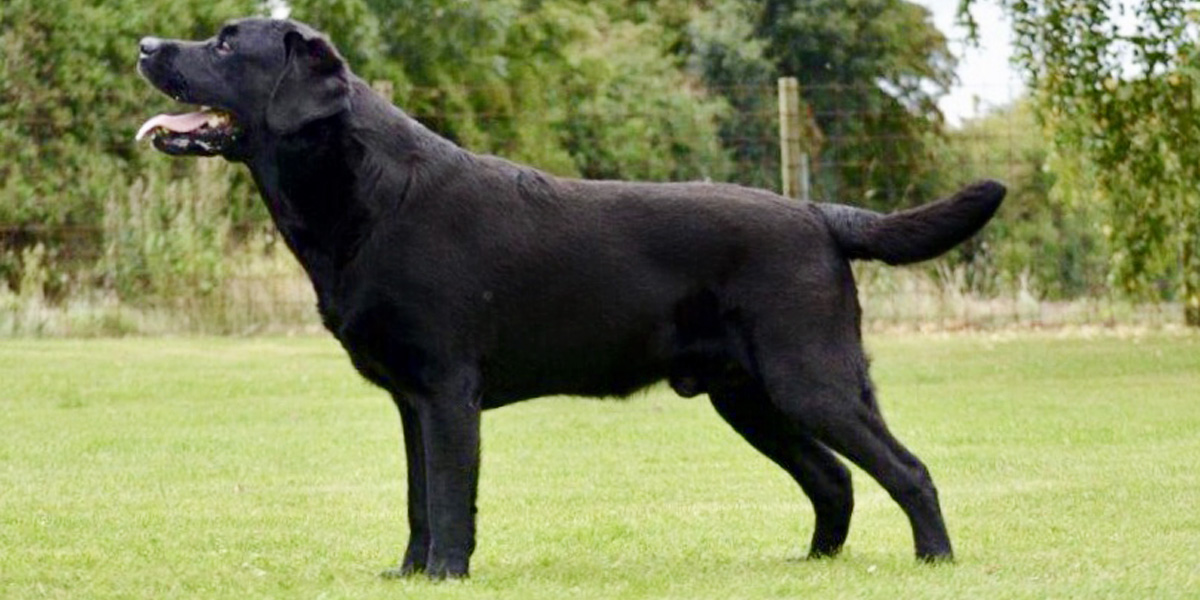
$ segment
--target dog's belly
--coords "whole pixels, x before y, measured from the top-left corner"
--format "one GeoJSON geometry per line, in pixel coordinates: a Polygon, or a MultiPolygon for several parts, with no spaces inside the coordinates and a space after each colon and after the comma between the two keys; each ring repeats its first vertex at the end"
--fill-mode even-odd
{"type": "Polygon", "coordinates": [[[539,332],[527,332],[519,342],[498,345],[483,358],[484,405],[500,405],[523,399],[552,395],[567,395],[597,397],[622,397],[666,377],[670,361],[669,334],[661,325],[629,330],[613,330],[593,325],[587,335],[582,335],[576,330],[564,336],[557,335],[565,330],[548,327],[539,332]]]}
{"type": "MultiPolygon", "coordinates": [[[[737,337],[721,316],[715,292],[702,290],[665,303],[646,302],[601,314],[584,311],[561,313],[558,318],[533,320],[536,326],[500,328],[490,351],[486,353],[482,365],[487,401],[499,405],[526,398],[550,395],[571,395],[595,397],[621,397],[666,378],[679,394],[690,397],[705,392],[713,378],[738,363],[737,337]]],[[[516,322],[529,323],[525,317],[516,322]]]]}

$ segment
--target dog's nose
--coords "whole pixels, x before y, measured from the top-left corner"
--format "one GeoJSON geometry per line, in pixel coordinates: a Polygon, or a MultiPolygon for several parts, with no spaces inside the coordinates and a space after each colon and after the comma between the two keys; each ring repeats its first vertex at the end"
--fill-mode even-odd
{"type": "Polygon", "coordinates": [[[162,46],[162,40],[154,37],[143,37],[139,43],[139,47],[141,56],[149,56],[155,54],[162,46]]]}

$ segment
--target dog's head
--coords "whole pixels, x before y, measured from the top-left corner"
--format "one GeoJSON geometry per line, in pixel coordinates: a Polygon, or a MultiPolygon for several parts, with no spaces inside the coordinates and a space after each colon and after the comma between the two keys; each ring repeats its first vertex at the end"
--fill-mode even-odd
{"type": "Polygon", "coordinates": [[[325,36],[303,24],[288,20],[252,18],[228,22],[215,37],[201,41],[167,40],[149,37],[141,40],[138,71],[157,88],[177,101],[200,106],[197,112],[155,116],[144,122],[137,135],[138,140],[149,135],[158,150],[174,155],[221,155],[234,160],[248,158],[263,140],[294,133],[314,121],[334,116],[349,108],[349,72],[345,62],[325,36]]]}

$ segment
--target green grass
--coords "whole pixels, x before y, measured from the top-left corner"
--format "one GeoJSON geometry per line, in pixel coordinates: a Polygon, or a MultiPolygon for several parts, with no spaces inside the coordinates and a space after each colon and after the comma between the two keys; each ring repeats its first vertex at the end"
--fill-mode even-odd
{"type": "Polygon", "coordinates": [[[358,380],[334,343],[323,338],[0,341],[0,597],[5,598],[729,598],[1196,598],[1200,577],[1200,337],[1177,334],[1064,338],[1048,334],[873,336],[874,376],[893,429],[932,468],[959,559],[956,564],[932,567],[914,561],[909,526],[897,506],[866,475],[856,471],[857,507],[847,551],[835,560],[803,562],[812,519],[807,501],[787,477],[738,438],[701,398],[681,400],[658,388],[624,403],[548,398],[487,413],[485,420],[479,542],[470,582],[382,581],[375,575],[398,560],[406,534],[399,420],[386,396],[358,380]]]}

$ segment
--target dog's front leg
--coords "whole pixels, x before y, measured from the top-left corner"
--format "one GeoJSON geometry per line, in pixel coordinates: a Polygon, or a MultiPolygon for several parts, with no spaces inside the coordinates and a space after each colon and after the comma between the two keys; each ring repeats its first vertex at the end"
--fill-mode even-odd
{"type": "Polygon", "coordinates": [[[428,502],[424,445],[418,412],[403,397],[395,396],[395,401],[401,417],[407,466],[407,493],[409,536],[409,541],[400,566],[381,573],[384,578],[405,577],[424,572],[427,566],[431,538],[428,517],[428,502]]]}
{"type": "Polygon", "coordinates": [[[470,558],[475,546],[475,517],[480,455],[480,433],[481,407],[475,386],[456,386],[455,393],[437,394],[420,400],[416,406],[424,449],[427,511],[430,540],[425,572],[432,578],[464,577],[468,575],[470,558]]]}

